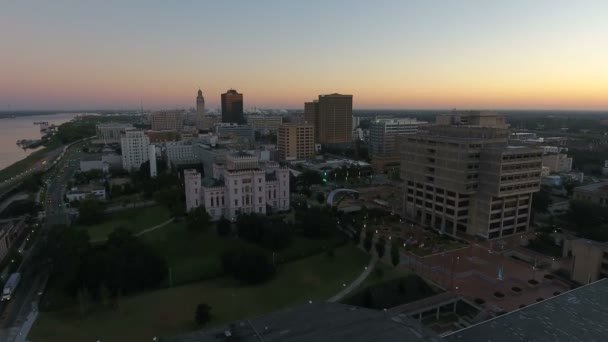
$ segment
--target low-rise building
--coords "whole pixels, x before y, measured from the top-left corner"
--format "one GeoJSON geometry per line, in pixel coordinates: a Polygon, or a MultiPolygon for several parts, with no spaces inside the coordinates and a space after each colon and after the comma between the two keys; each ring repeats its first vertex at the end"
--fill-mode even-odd
{"type": "Polygon", "coordinates": [[[599,205],[604,206],[608,206],[608,182],[601,182],[599,183],[590,184],[574,188],[573,193],[573,199],[578,201],[582,201],[599,205]]]}
{"type": "Polygon", "coordinates": [[[261,132],[265,134],[272,132],[277,132],[278,128],[282,124],[283,120],[282,116],[272,115],[250,114],[245,117],[248,124],[252,126],[255,131],[261,132]]]}
{"type": "Polygon", "coordinates": [[[188,211],[203,205],[213,220],[218,220],[223,216],[229,219],[234,219],[242,213],[252,213],[265,214],[269,212],[290,210],[289,170],[272,161],[261,162],[254,156],[240,151],[226,156],[223,161],[219,160],[214,163],[212,176],[202,180],[199,172],[194,170],[184,170],[186,201],[188,211]]]}
{"type": "Polygon", "coordinates": [[[158,131],[169,130],[178,131],[182,130],[183,126],[183,119],[181,111],[161,111],[159,112],[152,113],[150,118],[152,130],[158,131]]]}
{"type": "Polygon", "coordinates": [[[240,125],[232,123],[220,123],[215,126],[215,131],[217,135],[221,138],[235,138],[249,142],[255,142],[255,131],[251,125],[240,125]]]}
{"type": "Polygon", "coordinates": [[[87,186],[74,187],[72,188],[66,193],[66,197],[68,202],[79,201],[91,196],[99,200],[106,201],[106,193],[105,188],[101,185],[91,185],[87,186]]]}
{"type": "Polygon", "coordinates": [[[102,144],[115,144],[120,143],[121,134],[128,130],[135,129],[131,124],[119,123],[101,123],[96,125],[96,137],[93,141],[93,143],[102,144]]]}
{"type": "Polygon", "coordinates": [[[549,172],[552,173],[570,172],[572,169],[572,165],[573,159],[569,157],[563,153],[544,153],[542,159],[542,166],[549,168],[549,172]]]}
{"type": "Polygon", "coordinates": [[[191,160],[194,158],[193,149],[193,145],[192,141],[181,141],[179,142],[169,142],[165,144],[165,150],[166,156],[169,162],[176,162],[182,160],[191,160]]]}
{"type": "Polygon", "coordinates": [[[608,277],[608,243],[603,243],[585,239],[575,239],[571,240],[565,240],[564,245],[564,256],[571,254],[573,258],[572,268],[570,273],[571,279],[581,284],[586,284],[595,281],[599,279],[608,277]]]}

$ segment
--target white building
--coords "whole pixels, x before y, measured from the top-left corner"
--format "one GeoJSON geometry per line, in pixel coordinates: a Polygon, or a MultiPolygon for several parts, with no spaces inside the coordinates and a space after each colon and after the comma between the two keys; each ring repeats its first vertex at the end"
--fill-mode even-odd
{"type": "Polygon", "coordinates": [[[169,142],[165,143],[165,150],[166,156],[168,161],[173,162],[184,160],[192,160],[195,156],[193,152],[193,146],[191,141],[179,141],[177,142],[169,142]]]}
{"type": "Polygon", "coordinates": [[[90,196],[92,196],[99,200],[106,201],[106,192],[103,186],[94,187],[88,186],[77,188],[73,188],[65,194],[69,202],[80,201],[90,196]]]}
{"type": "Polygon", "coordinates": [[[150,141],[148,136],[142,130],[127,130],[122,134],[121,138],[122,160],[123,168],[127,170],[138,170],[142,164],[149,160],[149,147],[150,141]]]}
{"type": "Polygon", "coordinates": [[[254,156],[240,151],[226,156],[224,162],[216,162],[213,166],[213,179],[205,179],[210,183],[202,185],[201,174],[194,170],[188,170],[184,171],[187,210],[189,211],[203,204],[213,220],[219,219],[223,216],[229,219],[235,219],[240,213],[252,213],[265,214],[269,211],[284,211],[289,210],[290,204],[289,179],[289,169],[280,167],[276,162],[261,162],[254,156]]]}
{"type": "Polygon", "coordinates": [[[93,142],[95,143],[104,144],[120,143],[121,134],[128,130],[135,129],[131,124],[117,123],[102,123],[96,125],[96,138],[93,142]]]}

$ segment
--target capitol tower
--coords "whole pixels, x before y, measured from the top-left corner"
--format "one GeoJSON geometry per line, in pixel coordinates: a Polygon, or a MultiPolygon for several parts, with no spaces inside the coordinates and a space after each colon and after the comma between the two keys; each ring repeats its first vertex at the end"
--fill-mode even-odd
{"type": "Polygon", "coordinates": [[[196,98],[196,126],[198,130],[203,129],[203,125],[205,114],[205,103],[203,95],[201,89],[198,89],[198,94],[196,98]]]}

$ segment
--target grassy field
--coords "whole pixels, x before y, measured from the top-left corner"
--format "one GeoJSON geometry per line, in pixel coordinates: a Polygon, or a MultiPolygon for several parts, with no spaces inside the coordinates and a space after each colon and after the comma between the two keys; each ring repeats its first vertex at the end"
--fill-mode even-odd
{"type": "Polygon", "coordinates": [[[352,245],[337,248],[333,259],[321,254],[279,266],[277,275],[270,281],[257,287],[244,287],[236,285],[231,278],[219,278],[208,281],[146,293],[121,299],[116,310],[98,310],[83,319],[79,318],[77,308],[59,312],[41,313],[28,337],[30,341],[61,342],[82,341],[150,341],[153,336],[170,335],[198,328],[193,323],[195,308],[201,302],[208,303],[212,308],[213,321],[209,325],[217,325],[238,319],[258,315],[281,308],[304,303],[310,300],[325,300],[341,290],[342,284],[351,282],[360,274],[369,260],[369,256],[352,245]]]}
{"type": "Polygon", "coordinates": [[[46,147],[32,153],[25,158],[21,160],[16,162],[0,171],[0,182],[10,178],[19,174],[30,168],[37,162],[43,159],[49,151],[46,147]]]}
{"type": "Polygon", "coordinates": [[[170,218],[170,213],[164,206],[154,206],[152,207],[127,209],[123,211],[108,214],[106,219],[100,223],[95,225],[79,226],[88,232],[92,241],[104,240],[114,229],[121,226],[130,230],[135,233],[154,226],[166,221],[170,218]]]}
{"type": "MultiPolygon", "coordinates": [[[[261,248],[242,239],[230,238],[220,238],[215,232],[215,227],[210,227],[209,231],[201,232],[187,230],[183,222],[171,224],[163,228],[146,234],[142,236],[144,240],[157,248],[162,255],[166,256],[172,275],[174,285],[184,284],[195,281],[217,277],[221,271],[221,264],[219,258],[223,251],[233,248],[261,248]]],[[[338,244],[342,241],[337,237],[319,240],[300,237],[295,237],[290,246],[284,250],[275,253],[275,258],[277,265],[286,260],[291,260],[318,253],[322,248],[330,248],[338,244]]]]}

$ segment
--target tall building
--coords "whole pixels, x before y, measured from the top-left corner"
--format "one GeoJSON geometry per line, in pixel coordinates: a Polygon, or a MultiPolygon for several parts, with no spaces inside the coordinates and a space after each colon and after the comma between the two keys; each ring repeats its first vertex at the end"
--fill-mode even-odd
{"type": "Polygon", "coordinates": [[[181,111],[161,111],[159,112],[152,113],[151,118],[151,124],[152,130],[158,131],[167,130],[181,131],[183,127],[183,119],[181,111]]]}
{"type": "Polygon", "coordinates": [[[122,161],[123,168],[128,171],[139,170],[142,164],[149,160],[149,150],[150,141],[148,136],[142,130],[128,130],[122,133],[121,139],[122,161]]]}
{"type": "Polygon", "coordinates": [[[370,135],[369,152],[373,155],[393,155],[396,151],[396,146],[399,135],[400,136],[417,133],[419,125],[427,123],[416,119],[407,118],[403,119],[376,119],[371,122],[370,129],[370,135]]]}
{"type": "Polygon", "coordinates": [[[489,239],[494,239],[528,231],[533,193],[539,191],[542,162],[542,148],[508,145],[509,130],[504,117],[492,112],[453,112],[452,114],[439,116],[435,124],[421,128],[417,134],[404,137],[402,142],[401,177],[404,181],[404,214],[419,223],[452,235],[461,232],[489,239]]]}
{"type": "Polygon", "coordinates": [[[314,136],[314,126],[311,124],[283,124],[279,126],[277,142],[278,146],[278,152],[280,160],[299,160],[309,158],[314,156],[315,149],[314,136]]]}
{"type": "Polygon", "coordinates": [[[314,125],[315,136],[316,142],[323,144],[336,145],[352,144],[352,95],[343,95],[334,93],[329,95],[319,95],[318,101],[308,102],[305,103],[305,121],[314,125]]]}
{"type": "Polygon", "coordinates": [[[235,89],[231,89],[221,95],[221,96],[222,123],[234,123],[241,124],[245,123],[243,112],[243,94],[239,93],[235,89]]]}
{"type": "Polygon", "coordinates": [[[213,221],[223,217],[230,219],[234,219],[242,213],[252,213],[265,214],[269,211],[288,211],[290,207],[289,176],[289,169],[280,167],[276,162],[261,162],[254,156],[240,151],[226,156],[224,160],[213,163],[213,178],[205,182],[201,180],[201,175],[196,171],[188,169],[185,173],[185,189],[187,210],[189,211],[203,204],[213,221]]]}
{"type": "Polygon", "coordinates": [[[196,99],[196,125],[197,129],[201,130],[206,128],[202,127],[206,124],[204,122],[205,112],[205,103],[203,95],[201,89],[199,89],[198,92],[196,99]]]}

